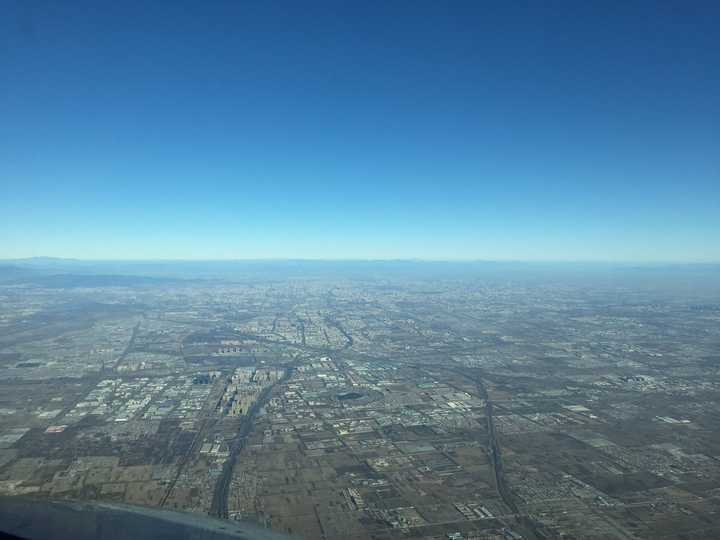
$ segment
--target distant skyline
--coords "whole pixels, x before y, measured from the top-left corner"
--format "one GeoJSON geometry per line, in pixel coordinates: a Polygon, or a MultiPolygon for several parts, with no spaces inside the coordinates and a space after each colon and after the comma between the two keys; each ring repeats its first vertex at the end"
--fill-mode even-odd
{"type": "Polygon", "coordinates": [[[330,2],[54,2],[17,0],[3,5],[0,40],[0,259],[46,256],[101,260],[383,259],[648,262],[720,262],[720,5],[716,2],[330,2]]]}

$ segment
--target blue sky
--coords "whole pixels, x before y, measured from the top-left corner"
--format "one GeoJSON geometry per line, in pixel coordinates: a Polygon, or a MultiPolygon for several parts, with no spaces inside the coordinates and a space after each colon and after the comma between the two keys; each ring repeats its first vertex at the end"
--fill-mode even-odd
{"type": "Polygon", "coordinates": [[[0,32],[0,259],[44,255],[92,259],[364,258],[658,261],[720,261],[720,5],[716,2],[296,2],[16,2],[4,3],[0,32]]]}

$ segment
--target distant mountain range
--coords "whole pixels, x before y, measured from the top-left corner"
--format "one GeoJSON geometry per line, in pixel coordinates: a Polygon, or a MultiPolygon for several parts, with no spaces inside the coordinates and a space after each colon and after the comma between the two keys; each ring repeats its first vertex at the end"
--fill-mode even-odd
{"type": "Polygon", "coordinates": [[[182,260],[142,260],[130,261],[86,260],[44,257],[0,261],[0,283],[24,283],[53,288],[126,286],[148,286],[208,279],[235,282],[260,281],[269,282],[288,279],[433,280],[473,279],[495,281],[519,281],[529,283],[564,280],[576,282],[582,280],[649,282],[671,280],[686,283],[705,281],[720,284],[720,264],[638,264],[569,262],[442,261],[400,260],[212,260],[204,261],[182,260]]]}

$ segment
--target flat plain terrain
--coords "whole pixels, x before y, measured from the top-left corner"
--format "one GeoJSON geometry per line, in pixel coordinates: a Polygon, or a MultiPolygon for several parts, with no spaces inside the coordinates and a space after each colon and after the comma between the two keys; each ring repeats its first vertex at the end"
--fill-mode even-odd
{"type": "Polygon", "coordinates": [[[707,538],[720,536],[720,299],[715,288],[655,287],[636,280],[631,283],[509,279],[389,277],[368,279],[321,277],[229,282],[225,280],[70,287],[15,283],[0,286],[0,494],[124,502],[245,520],[308,539],[483,538],[707,538]]]}

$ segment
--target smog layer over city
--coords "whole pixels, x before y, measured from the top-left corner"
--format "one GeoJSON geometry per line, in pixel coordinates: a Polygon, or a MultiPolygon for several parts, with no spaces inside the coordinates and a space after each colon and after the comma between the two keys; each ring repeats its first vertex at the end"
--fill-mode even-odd
{"type": "Polygon", "coordinates": [[[701,538],[715,535],[720,527],[720,370],[720,273],[716,266],[645,266],[393,262],[117,263],[30,260],[2,268],[0,335],[0,491],[3,495],[118,502],[246,521],[303,538],[701,538]]]}

